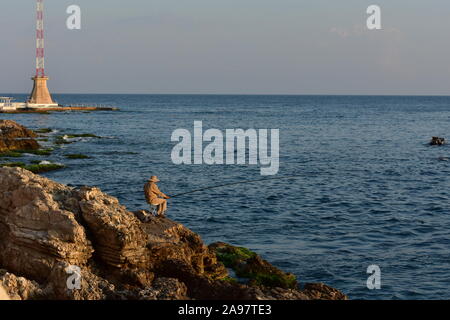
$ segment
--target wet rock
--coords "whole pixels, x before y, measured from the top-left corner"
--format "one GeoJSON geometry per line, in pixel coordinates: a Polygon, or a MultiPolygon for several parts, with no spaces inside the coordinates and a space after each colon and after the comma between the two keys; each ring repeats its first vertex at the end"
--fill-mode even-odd
{"type": "Polygon", "coordinates": [[[284,272],[270,264],[255,253],[243,247],[237,247],[221,242],[210,244],[209,248],[215,252],[221,262],[223,262],[226,267],[231,268],[235,271],[237,276],[241,278],[245,278],[249,279],[249,284],[256,285],[261,285],[271,287],[278,287],[288,289],[297,288],[297,282],[296,277],[292,274],[284,272]]]}
{"type": "Polygon", "coordinates": [[[236,247],[226,243],[220,242],[209,245],[210,249],[215,252],[221,262],[222,262],[228,267],[233,269],[238,277],[243,278],[248,278],[247,282],[251,289],[248,293],[252,299],[263,300],[345,300],[349,298],[338,290],[322,284],[306,284],[304,290],[300,290],[296,277],[292,274],[286,273],[267,262],[254,252],[242,247],[236,247]]]}
{"type": "Polygon", "coordinates": [[[24,127],[13,121],[9,120],[0,120],[0,152],[5,152],[17,150],[36,150],[40,147],[38,143],[35,139],[37,136],[34,132],[24,127]]]}
{"type": "Polygon", "coordinates": [[[430,145],[436,146],[440,146],[445,144],[446,143],[445,138],[437,137],[432,137],[432,140],[430,141],[430,145]]]}

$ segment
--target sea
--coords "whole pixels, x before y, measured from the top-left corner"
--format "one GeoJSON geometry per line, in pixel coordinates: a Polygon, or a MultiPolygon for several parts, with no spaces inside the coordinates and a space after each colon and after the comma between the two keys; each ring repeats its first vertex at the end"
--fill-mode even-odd
{"type": "MultiPolygon", "coordinates": [[[[300,283],[321,282],[341,290],[352,299],[450,299],[450,146],[429,146],[432,136],[450,137],[450,97],[402,96],[289,96],[241,95],[77,95],[62,94],[53,96],[60,104],[96,104],[119,107],[120,111],[52,113],[48,114],[0,114],[0,118],[14,120],[32,129],[53,128],[49,141],[40,143],[45,147],[56,148],[51,156],[27,156],[19,161],[44,160],[65,164],[67,168],[43,174],[53,180],[74,186],[88,185],[97,186],[118,199],[131,210],[147,208],[142,186],[151,175],[158,175],[160,189],[168,195],[175,195],[215,186],[228,185],[192,193],[170,199],[168,216],[200,234],[206,243],[222,241],[251,249],[276,266],[297,276],[300,283]],[[170,139],[176,129],[194,130],[194,121],[203,121],[203,129],[279,129],[280,164],[278,174],[270,177],[262,176],[258,165],[178,165],[173,163],[171,153],[176,143],[170,139]],[[94,134],[103,138],[79,138],[75,143],[53,146],[52,136],[85,133],[94,134]],[[380,289],[369,289],[367,282],[373,274],[368,272],[369,265],[379,267],[380,289]],[[90,159],[66,159],[65,154],[87,154],[90,159]]],[[[20,101],[26,99],[26,95],[12,95],[20,101]]]]}

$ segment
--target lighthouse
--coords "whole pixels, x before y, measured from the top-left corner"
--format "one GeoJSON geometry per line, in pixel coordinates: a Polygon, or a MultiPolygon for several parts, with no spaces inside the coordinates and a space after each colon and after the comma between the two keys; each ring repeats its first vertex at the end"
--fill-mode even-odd
{"type": "Polygon", "coordinates": [[[27,102],[27,107],[31,108],[52,107],[58,106],[58,104],[54,102],[47,86],[47,80],[49,79],[45,74],[45,66],[44,43],[44,7],[43,0],[37,0],[37,16],[36,39],[36,74],[32,79],[34,82],[33,89],[29,99],[27,102]]]}

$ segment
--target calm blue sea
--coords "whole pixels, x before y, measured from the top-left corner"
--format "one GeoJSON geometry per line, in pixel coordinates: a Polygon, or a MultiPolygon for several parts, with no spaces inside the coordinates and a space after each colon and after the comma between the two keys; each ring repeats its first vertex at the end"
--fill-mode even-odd
{"type": "MultiPolygon", "coordinates": [[[[301,175],[298,179],[277,180],[215,189],[170,200],[169,216],[199,233],[207,243],[223,241],[253,249],[278,267],[296,274],[301,282],[323,282],[340,289],[354,299],[450,299],[450,161],[440,161],[439,157],[450,157],[450,146],[432,147],[427,144],[432,136],[450,137],[450,97],[294,96],[143,95],[54,95],[59,103],[101,103],[121,107],[121,112],[72,113],[4,115],[0,117],[17,121],[31,128],[51,127],[60,133],[95,133],[105,139],[85,139],[77,143],[62,146],[46,159],[67,164],[67,169],[45,174],[58,182],[75,185],[95,185],[115,196],[131,210],[144,208],[143,184],[150,175],[159,175],[161,190],[172,195],[204,187],[261,178],[258,166],[179,166],[172,164],[170,155],[174,144],[170,139],[173,130],[181,127],[192,131],[194,120],[202,120],[205,129],[257,128],[280,129],[280,176],[301,175]],[[382,290],[369,291],[366,286],[366,268],[373,264],[379,265],[382,273],[382,290]],[[94,158],[84,160],[68,160],[62,156],[68,153],[84,153],[94,158]]],[[[26,96],[16,95],[20,101],[26,96]]]]}

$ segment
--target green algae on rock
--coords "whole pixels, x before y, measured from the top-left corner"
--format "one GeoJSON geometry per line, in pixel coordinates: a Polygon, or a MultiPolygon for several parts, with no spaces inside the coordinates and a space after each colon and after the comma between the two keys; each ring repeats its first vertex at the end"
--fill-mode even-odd
{"type": "Polygon", "coordinates": [[[23,156],[23,154],[19,152],[15,151],[7,151],[9,152],[4,152],[0,153],[0,158],[18,158],[23,156]]]}
{"type": "Polygon", "coordinates": [[[22,168],[26,166],[27,165],[23,162],[8,162],[4,163],[0,163],[0,167],[18,167],[22,168]]]}
{"type": "Polygon", "coordinates": [[[0,152],[0,158],[16,158],[23,157],[23,154],[31,154],[41,156],[50,156],[53,151],[53,149],[38,149],[36,150],[16,150],[12,151],[0,152]]]}
{"type": "Polygon", "coordinates": [[[57,144],[70,144],[76,142],[76,140],[71,140],[69,139],[84,138],[95,138],[100,139],[101,137],[94,134],[85,133],[83,134],[71,134],[59,135],[55,137],[54,143],[57,144]]]}
{"type": "Polygon", "coordinates": [[[269,287],[279,287],[287,289],[293,289],[297,287],[298,283],[294,274],[284,272],[275,267],[247,248],[234,246],[222,242],[218,242],[208,246],[212,251],[216,253],[218,260],[223,263],[226,267],[234,270],[237,277],[248,279],[248,283],[254,285],[261,285],[269,287]]]}
{"type": "Polygon", "coordinates": [[[41,128],[40,129],[32,130],[36,133],[41,134],[51,133],[53,130],[50,128],[41,128]]]}
{"type": "Polygon", "coordinates": [[[60,169],[65,168],[65,166],[61,164],[47,162],[45,161],[44,161],[39,163],[33,162],[31,164],[27,164],[23,162],[14,162],[0,163],[0,167],[14,167],[21,168],[25,169],[34,173],[42,173],[56,170],[60,169]]]}
{"type": "Polygon", "coordinates": [[[23,168],[30,171],[34,173],[42,173],[57,170],[65,168],[65,166],[61,164],[53,163],[44,163],[46,164],[41,163],[39,164],[33,164],[27,165],[23,168]]]}

